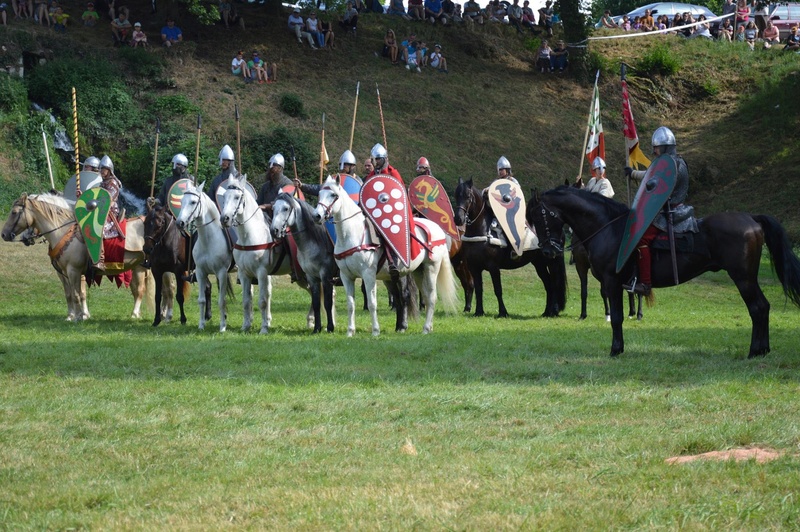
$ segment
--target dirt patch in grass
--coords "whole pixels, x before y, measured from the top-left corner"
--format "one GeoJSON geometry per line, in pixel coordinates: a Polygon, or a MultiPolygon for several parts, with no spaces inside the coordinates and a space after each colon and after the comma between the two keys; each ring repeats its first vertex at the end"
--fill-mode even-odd
{"type": "Polygon", "coordinates": [[[715,460],[719,461],[728,460],[734,460],[737,462],[748,460],[754,460],[758,463],[763,463],[774,460],[781,457],[784,453],[770,449],[755,447],[749,447],[722,451],[714,451],[693,455],[677,456],[668,458],[664,461],[669,464],[681,464],[701,460],[715,460]]]}

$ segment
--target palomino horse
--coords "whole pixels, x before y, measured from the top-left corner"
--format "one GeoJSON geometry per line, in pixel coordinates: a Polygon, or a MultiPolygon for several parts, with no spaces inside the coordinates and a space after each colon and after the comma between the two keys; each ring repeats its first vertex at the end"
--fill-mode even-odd
{"type": "MultiPolygon", "coordinates": [[[[707,271],[725,270],[736,285],[748,309],[753,324],[749,357],[764,356],[769,352],[769,304],[758,283],[758,273],[763,244],[768,246],[777,276],[787,297],[800,307],[800,260],[793,252],[785,231],[778,221],[769,216],[743,213],[718,213],[698,221],[699,233],[694,234],[694,251],[677,251],[678,280],[683,283],[707,271]]],[[[597,273],[610,300],[612,332],[611,357],[624,352],[622,285],[632,277],[635,260],[629,260],[620,273],[616,273],[616,264],[629,210],[625,205],[596,194],[565,186],[543,193],[534,209],[533,222],[541,239],[543,251],[550,256],[559,255],[563,249],[558,239],[565,223],[569,225],[587,249],[593,270],[597,273]]],[[[674,286],[674,274],[669,250],[652,249],[652,273],[653,287],[674,286]]]]}
{"type": "Polygon", "coordinates": [[[218,303],[220,318],[219,331],[225,333],[227,326],[227,297],[233,297],[233,286],[230,281],[229,272],[233,266],[233,257],[231,245],[220,222],[220,215],[215,203],[203,191],[204,183],[196,187],[189,183],[182,197],[181,208],[177,221],[178,228],[185,231],[194,221],[197,232],[197,241],[192,251],[192,255],[195,263],[195,273],[199,286],[198,302],[200,309],[199,329],[203,331],[207,320],[211,319],[211,286],[209,275],[214,274],[217,280],[219,295],[218,303]]]}
{"type": "Polygon", "coordinates": [[[498,317],[507,317],[508,313],[503,300],[501,269],[516,269],[529,264],[533,265],[543,284],[546,294],[546,305],[542,317],[556,317],[564,308],[566,301],[566,269],[562,258],[557,259],[545,257],[540,249],[526,251],[519,257],[512,255],[513,249],[509,246],[502,247],[487,242],[488,228],[486,212],[489,207],[484,201],[482,191],[475,187],[472,180],[464,181],[459,179],[455,194],[456,203],[455,224],[466,226],[461,252],[473,278],[476,302],[475,316],[484,316],[482,271],[486,270],[490,273],[495,295],[498,301],[499,311],[498,317]]]}
{"type": "MultiPolygon", "coordinates": [[[[179,304],[181,325],[186,323],[186,317],[184,309],[184,299],[190,294],[191,286],[185,279],[188,268],[188,255],[186,247],[186,240],[178,228],[174,218],[168,208],[157,203],[149,207],[144,222],[145,240],[143,250],[149,259],[151,270],[154,274],[156,287],[155,296],[156,307],[160,307],[162,302],[162,290],[164,277],[168,274],[174,274],[177,284],[177,288],[175,298],[179,304]]],[[[162,313],[156,313],[153,323],[154,327],[159,325],[162,320],[162,313]]],[[[166,321],[172,319],[169,314],[166,321]]]]}
{"type": "Polygon", "coordinates": [[[320,287],[322,289],[327,320],[327,332],[333,332],[335,327],[334,310],[334,294],[333,277],[339,273],[333,254],[334,247],[325,227],[314,222],[314,210],[307,202],[297,199],[286,193],[281,193],[273,203],[273,216],[271,225],[272,235],[274,239],[294,238],[298,251],[297,256],[299,264],[306,276],[312,297],[312,305],[314,313],[314,333],[321,333],[320,287]]]}
{"type": "MultiPolygon", "coordinates": [[[[367,220],[360,208],[340,185],[338,176],[327,179],[319,192],[319,199],[315,211],[315,222],[320,223],[331,215],[334,221],[337,239],[334,252],[346,292],[349,317],[347,335],[352,336],[355,332],[355,278],[363,278],[368,295],[368,305],[372,320],[372,334],[376,336],[381,332],[377,317],[376,280],[391,280],[385,248],[380,242],[373,241],[367,229],[367,220]]],[[[398,266],[401,277],[412,273],[421,290],[426,307],[426,319],[422,332],[427,333],[432,331],[435,306],[439,294],[447,310],[454,311],[457,300],[453,275],[444,231],[434,223],[422,218],[415,218],[412,223],[416,224],[412,237],[419,241],[424,249],[412,259],[409,267],[398,266]]],[[[397,305],[398,323],[402,321],[399,314],[405,311],[405,305],[397,305]]]]}
{"type": "Polygon", "coordinates": [[[272,318],[271,310],[272,281],[270,276],[296,274],[298,283],[302,287],[308,289],[301,271],[292,273],[291,254],[285,241],[277,241],[272,238],[268,223],[252,195],[246,189],[246,173],[229,177],[229,185],[223,197],[221,212],[221,221],[224,227],[235,227],[239,241],[234,246],[233,255],[238,268],[238,277],[242,285],[244,318],[242,330],[247,331],[251,328],[253,319],[252,298],[252,284],[255,279],[260,288],[259,305],[262,315],[261,334],[268,333],[272,318]]]}
{"type": "MultiPolygon", "coordinates": [[[[51,261],[63,284],[68,307],[67,321],[88,319],[90,315],[87,307],[85,287],[82,283],[82,276],[86,271],[89,255],[74,215],[73,205],[62,197],[51,194],[28,195],[24,194],[13,203],[11,211],[2,231],[2,238],[6,241],[11,241],[18,235],[31,228],[39,235],[47,239],[51,261]]],[[[142,298],[146,298],[148,309],[154,310],[152,276],[140,264],[144,259],[144,255],[141,251],[126,251],[124,261],[126,270],[133,270],[132,280],[130,286],[134,299],[134,307],[131,318],[140,318],[142,298]]],[[[128,219],[127,228],[129,233],[142,230],[142,220],[138,219],[128,219]]],[[[118,274],[120,271],[108,271],[107,274],[118,274]]]]}

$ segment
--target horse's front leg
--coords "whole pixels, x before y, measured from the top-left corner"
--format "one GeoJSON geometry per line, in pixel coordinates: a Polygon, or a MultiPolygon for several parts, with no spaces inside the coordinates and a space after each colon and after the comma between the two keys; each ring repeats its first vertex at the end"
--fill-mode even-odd
{"type": "Polygon", "coordinates": [[[393,298],[395,303],[396,319],[396,332],[405,332],[408,327],[408,307],[409,297],[408,276],[399,278],[391,282],[393,298]]]}
{"type": "Polygon", "coordinates": [[[158,310],[161,308],[162,296],[162,291],[164,279],[163,278],[165,274],[160,274],[154,270],[155,282],[155,303],[157,311],[155,313],[154,320],[152,324],[153,328],[157,326],[161,323],[162,319],[162,313],[158,310]]]}
{"type": "Polygon", "coordinates": [[[168,323],[172,320],[174,303],[175,299],[175,294],[177,290],[177,277],[171,272],[164,272],[162,275],[162,297],[161,304],[157,303],[156,308],[161,314],[163,320],[168,323]]]}
{"type": "Polygon", "coordinates": [[[240,268],[238,275],[242,288],[243,319],[242,332],[248,332],[252,326],[253,310],[252,302],[253,298],[252,289],[252,283],[249,277],[240,268]]]}
{"type": "Polygon", "coordinates": [[[144,296],[147,279],[146,278],[147,275],[152,275],[151,271],[137,267],[132,270],[132,277],[130,287],[131,292],[134,298],[134,307],[131,314],[131,318],[136,319],[141,318],[141,306],[144,296]]]}
{"type": "MultiPolygon", "coordinates": [[[[342,273],[341,278],[343,285],[345,289],[348,315],[347,337],[352,337],[355,333],[355,279],[348,276],[342,273]]],[[[371,311],[374,309],[374,294],[373,296],[373,306],[369,307],[371,311]]],[[[366,299],[369,303],[369,298],[366,299]]]]}
{"type": "Polygon", "coordinates": [[[271,318],[272,277],[266,274],[266,270],[261,269],[258,276],[260,290],[259,303],[259,307],[261,311],[262,319],[262,325],[260,330],[260,334],[267,334],[271,325],[271,318]]]}
{"type": "Polygon", "coordinates": [[[623,290],[619,281],[615,278],[606,277],[603,283],[609,301],[610,311],[610,318],[612,329],[612,342],[610,356],[615,357],[624,352],[623,325],[624,318],[623,305],[623,290]]]}
{"type": "Polygon", "coordinates": [[[334,304],[334,287],[332,282],[328,279],[322,283],[323,297],[327,320],[327,332],[332,333],[335,329],[334,304]]]}
{"type": "Polygon", "coordinates": [[[183,279],[187,272],[178,269],[174,273],[177,282],[176,297],[179,306],[180,314],[180,322],[182,325],[186,325],[187,320],[184,307],[185,298],[190,292],[190,284],[183,279]]]}
{"type": "Polygon", "coordinates": [[[309,278],[309,291],[311,295],[311,302],[313,317],[313,333],[316,334],[322,331],[321,320],[321,282],[317,279],[313,279],[309,278]]]}
{"type": "Polygon", "coordinates": [[[473,278],[475,301],[475,316],[484,316],[483,297],[483,283],[482,270],[476,269],[471,269],[472,278],[473,278]]]}
{"type": "Polygon", "coordinates": [[[219,332],[225,332],[227,328],[227,302],[228,292],[231,280],[230,280],[227,268],[217,272],[218,296],[219,319],[220,323],[219,328],[219,332]]]}
{"type": "Polygon", "coordinates": [[[496,268],[489,270],[495,295],[498,302],[498,318],[505,318],[509,316],[503,300],[503,294],[501,276],[500,270],[496,268]]]}
{"type": "MultiPolygon", "coordinates": [[[[425,323],[423,327],[423,333],[427,334],[433,331],[433,321],[436,303],[438,298],[436,281],[441,267],[441,262],[433,264],[423,264],[424,271],[422,275],[417,274],[416,278],[418,285],[422,287],[423,297],[426,308],[426,316],[425,323]]],[[[448,260],[446,255],[443,260],[448,260]]]]}
{"type": "Polygon", "coordinates": [[[207,321],[206,317],[207,307],[210,303],[210,285],[208,273],[198,268],[195,271],[198,284],[198,295],[199,317],[198,330],[204,330],[207,321]]]}

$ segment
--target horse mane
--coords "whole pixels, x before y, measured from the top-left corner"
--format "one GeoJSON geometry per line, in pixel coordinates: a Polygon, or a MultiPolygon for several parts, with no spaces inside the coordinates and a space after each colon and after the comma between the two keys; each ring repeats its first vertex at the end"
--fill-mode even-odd
{"type": "Polygon", "coordinates": [[[70,217],[74,218],[74,204],[60,196],[55,194],[45,193],[46,194],[29,195],[27,200],[33,200],[37,202],[39,210],[43,216],[51,220],[60,222],[70,217]]]}
{"type": "Polygon", "coordinates": [[[314,221],[314,210],[308,202],[295,197],[285,192],[280,192],[275,200],[282,200],[287,202],[296,201],[300,208],[300,214],[306,227],[306,231],[318,246],[325,249],[332,244],[325,228],[314,221]]]}
{"type": "Polygon", "coordinates": [[[602,195],[566,185],[562,185],[545,192],[542,196],[542,200],[549,196],[577,196],[600,209],[604,210],[611,219],[622,215],[630,210],[625,204],[602,195]]]}

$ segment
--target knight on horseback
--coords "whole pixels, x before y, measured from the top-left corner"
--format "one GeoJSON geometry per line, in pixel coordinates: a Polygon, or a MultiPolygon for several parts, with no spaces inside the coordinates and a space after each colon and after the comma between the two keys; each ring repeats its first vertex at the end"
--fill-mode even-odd
{"type": "Polygon", "coordinates": [[[267,175],[266,181],[261,188],[257,199],[257,203],[263,212],[271,214],[273,203],[284,187],[293,185],[292,181],[284,174],[285,161],[282,154],[276,153],[269,159],[269,169],[267,175]]]}
{"type": "Polygon", "coordinates": [[[416,169],[417,176],[422,175],[431,175],[430,164],[426,157],[420,157],[417,162],[416,169]]]}
{"type": "Polygon", "coordinates": [[[83,170],[93,172],[99,172],[100,160],[94,156],[90,156],[84,161],[83,170]]]}
{"type": "MultiPolygon", "coordinates": [[[[508,242],[503,228],[496,217],[492,209],[487,209],[486,213],[488,232],[487,236],[491,239],[489,243],[498,243],[503,247],[507,246],[508,242]]],[[[513,175],[510,161],[505,156],[501,156],[498,160],[496,165],[497,177],[492,181],[494,183],[500,180],[507,180],[516,185],[520,185],[518,181],[513,175]]],[[[484,201],[489,204],[489,186],[483,190],[484,201]]],[[[502,200],[507,203],[511,203],[511,198],[503,196],[502,200]]]]}
{"type": "MultiPolygon", "coordinates": [[[[671,193],[660,201],[657,214],[637,244],[638,256],[638,273],[622,288],[636,294],[649,295],[651,291],[651,244],[660,232],[674,231],[675,233],[698,232],[698,228],[692,207],[684,203],[687,197],[689,184],[688,166],[682,157],[677,153],[675,136],[669,128],[662,126],[655,131],[652,137],[653,154],[657,157],[667,155],[672,158],[677,168],[674,188],[671,193]]],[[[624,171],[627,178],[641,181],[647,172],[626,167],[624,171]]],[[[661,176],[652,175],[642,185],[648,193],[656,189],[661,176]]],[[[637,210],[637,203],[633,202],[632,210],[637,210]]]]}
{"type": "Polygon", "coordinates": [[[181,179],[188,179],[195,183],[195,177],[189,173],[187,169],[189,164],[187,157],[183,153],[178,153],[173,157],[172,162],[173,169],[171,175],[163,183],[156,199],[161,206],[169,207],[169,193],[174,184],[181,179]]]}
{"type": "Polygon", "coordinates": [[[597,193],[612,199],[615,193],[610,182],[606,177],[606,164],[603,158],[597,156],[592,163],[592,177],[587,184],[584,184],[580,175],[576,180],[576,186],[592,193],[597,193]]]}
{"type": "MultiPolygon", "coordinates": [[[[118,202],[119,197],[122,186],[121,182],[114,173],[114,166],[113,162],[109,156],[105,155],[100,162],[100,175],[102,180],[99,186],[109,192],[111,199],[111,203],[106,222],[103,227],[103,240],[115,238],[124,238],[124,234],[120,227],[119,222],[120,210],[118,202]]],[[[99,260],[94,265],[95,269],[105,270],[105,241],[101,247],[99,260]]]]}
{"type": "Polygon", "coordinates": [[[237,175],[237,170],[234,161],[234,154],[232,148],[228,145],[224,145],[219,154],[219,165],[221,169],[219,174],[213,179],[210,185],[205,192],[216,204],[217,200],[218,190],[223,182],[233,175],[237,175]]]}

